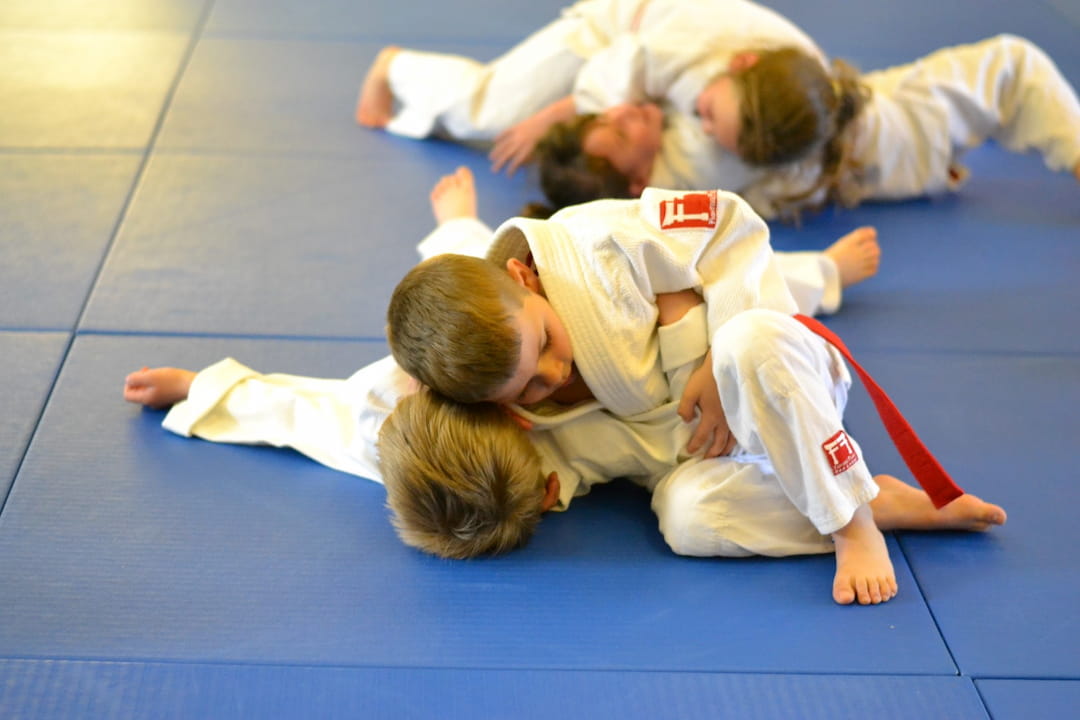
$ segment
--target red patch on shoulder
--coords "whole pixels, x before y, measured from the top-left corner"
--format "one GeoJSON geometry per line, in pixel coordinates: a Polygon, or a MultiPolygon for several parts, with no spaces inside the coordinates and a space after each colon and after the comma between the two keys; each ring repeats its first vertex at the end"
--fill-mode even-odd
{"type": "Polygon", "coordinates": [[[822,448],[831,466],[834,475],[838,475],[847,470],[857,463],[859,458],[854,446],[844,431],[840,430],[822,444],[822,448]]]}
{"type": "Polygon", "coordinates": [[[715,190],[706,192],[690,193],[676,197],[662,200],[660,204],[660,226],[661,230],[690,228],[701,229],[715,229],[717,222],[717,194],[715,190]]]}

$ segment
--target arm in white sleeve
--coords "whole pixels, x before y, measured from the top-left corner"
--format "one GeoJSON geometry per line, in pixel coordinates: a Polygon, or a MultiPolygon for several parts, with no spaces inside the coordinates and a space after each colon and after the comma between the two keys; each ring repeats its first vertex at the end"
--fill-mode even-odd
{"type": "Polygon", "coordinates": [[[340,471],[380,481],[376,446],[379,428],[401,396],[412,391],[411,379],[388,357],[364,368],[347,380],[310,378],[283,374],[263,375],[231,359],[226,359],[200,372],[192,383],[188,399],[174,406],[162,423],[165,428],[181,435],[198,437],[215,442],[268,445],[292,448],[320,463],[340,471]]]}
{"type": "Polygon", "coordinates": [[[478,219],[470,217],[463,217],[447,221],[439,225],[418,244],[417,250],[423,260],[441,254],[451,253],[483,258],[490,247],[493,235],[491,228],[478,219]]]}
{"type": "Polygon", "coordinates": [[[842,299],[842,286],[839,270],[835,262],[821,251],[803,251],[801,252],[776,252],[775,257],[786,284],[798,307],[798,313],[810,316],[835,313],[839,310],[842,299]]]}

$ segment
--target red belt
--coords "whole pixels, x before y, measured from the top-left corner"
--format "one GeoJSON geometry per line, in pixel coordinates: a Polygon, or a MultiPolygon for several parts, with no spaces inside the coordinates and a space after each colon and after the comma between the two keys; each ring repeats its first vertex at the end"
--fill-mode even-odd
{"type": "Polygon", "coordinates": [[[856,371],[870,396],[889,435],[914,477],[928,494],[936,508],[940,508],[964,494],[963,490],[958,486],[917,436],[912,428],[885,392],[853,358],[850,352],[838,336],[817,320],[797,313],[794,318],[835,347],[856,371]]]}

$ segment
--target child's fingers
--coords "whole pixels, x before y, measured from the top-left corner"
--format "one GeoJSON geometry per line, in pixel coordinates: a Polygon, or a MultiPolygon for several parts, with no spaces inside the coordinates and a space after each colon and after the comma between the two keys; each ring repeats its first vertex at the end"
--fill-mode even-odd
{"type": "Polygon", "coordinates": [[[139,404],[146,404],[148,397],[148,388],[141,386],[137,386],[130,385],[125,386],[123,396],[126,401],[139,404]]]}
{"type": "Polygon", "coordinates": [[[726,455],[730,452],[729,445],[730,432],[722,429],[718,427],[714,434],[713,440],[712,444],[705,454],[705,458],[712,458],[726,455]]]}
{"type": "Polygon", "coordinates": [[[696,396],[684,393],[680,401],[677,411],[680,418],[685,422],[689,423],[694,419],[696,414],[697,400],[696,396]]]}

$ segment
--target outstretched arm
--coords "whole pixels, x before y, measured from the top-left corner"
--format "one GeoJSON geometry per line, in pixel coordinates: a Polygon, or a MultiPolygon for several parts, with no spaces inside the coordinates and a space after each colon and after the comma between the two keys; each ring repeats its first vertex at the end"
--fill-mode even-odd
{"type": "Polygon", "coordinates": [[[550,128],[558,123],[570,120],[576,116],[576,109],[572,96],[566,96],[504,131],[497,136],[489,158],[492,163],[492,170],[496,173],[505,168],[511,176],[518,168],[529,160],[537,144],[550,128]]]}
{"type": "Polygon", "coordinates": [[[183,400],[187,399],[191,384],[197,373],[188,370],[170,367],[152,368],[143,367],[141,370],[130,373],[125,379],[124,392],[124,399],[130,402],[145,405],[155,409],[163,409],[183,400]]]}

